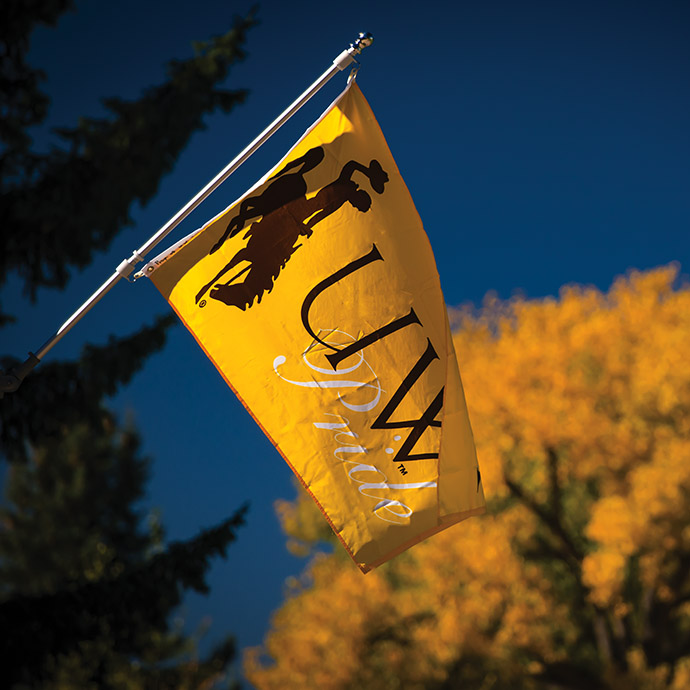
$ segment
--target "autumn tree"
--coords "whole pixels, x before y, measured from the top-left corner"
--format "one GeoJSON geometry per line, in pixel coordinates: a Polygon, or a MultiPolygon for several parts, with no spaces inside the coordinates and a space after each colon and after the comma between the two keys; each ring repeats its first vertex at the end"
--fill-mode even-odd
{"type": "MultiPolygon", "coordinates": [[[[315,556],[276,615],[263,647],[249,650],[244,661],[247,675],[259,690],[293,688],[401,690],[465,688],[535,690],[558,688],[616,690],[690,688],[690,359],[686,356],[690,330],[690,288],[678,284],[676,266],[621,277],[605,295],[594,288],[566,287],[558,299],[487,301],[481,311],[458,313],[455,339],[490,513],[444,531],[364,577],[337,551],[315,556]]],[[[278,507],[293,549],[313,550],[325,535],[306,495],[278,507]]]]}
{"type": "MultiPolygon", "coordinates": [[[[33,372],[19,389],[0,400],[0,457],[9,463],[0,518],[0,685],[4,688],[54,690],[155,689],[196,690],[220,681],[235,652],[231,638],[201,659],[190,636],[170,621],[186,590],[207,591],[205,576],[212,557],[223,556],[243,521],[244,509],[186,541],[167,544],[161,524],[148,519],[142,505],[150,460],[141,455],[136,429],[120,423],[107,406],[107,398],[125,385],[151,355],[162,347],[173,317],[162,317],[128,335],[115,334],[107,342],[87,345],[79,358],[70,361],[50,360],[33,372]]],[[[73,4],[70,0],[4,0],[0,5],[0,258],[0,285],[19,280],[34,301],[42,289],[61,289],[68,283],[72,270],[88,266],[97,251],[105,250],[123,227],[131,224],[130,209],[153,199],[160,182],[207,114],[219,110],[227,112],[244,100],[247,91],[221,88],[232,65],[243,58],[246,33],[254,23],[252,16],[237,19],[226,33],[196,44],[193,57],[169,62],[164,82],[146,89],[137,100],[106,99],[104,117],[81,117],[74,127],[56,131],[49,151],[34,150],[31,129],[46,122],[50,100],[41,87],[45,73],[28,61],[31,37],[37,25],[53,26],[73,4]]],[[[11,304],[0,307],[0,327],[15,319],[11,304]]],[[[10,373],[18,361],[8,354],[0,356],[0,370],[10,373]]]]}

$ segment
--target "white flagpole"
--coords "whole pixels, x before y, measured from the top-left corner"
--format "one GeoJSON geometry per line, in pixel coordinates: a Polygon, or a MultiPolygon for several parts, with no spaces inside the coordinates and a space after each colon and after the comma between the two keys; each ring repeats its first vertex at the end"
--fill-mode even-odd
{"type": "Polygon", "coordinates": [[[356,41],[334,59],[332,65],[277,118],[264,130],[220,172],[145,243],[128,258],[121,262],[117,267],[114,274],[89,297],[35,353],[30,353],[26,361],[14,367],[6,374],[0,373],[0,398],[4,392],[12,392],[18,388],[24,378],[66,333],[122,279],[130,276],[136,264],[174,229],[234,172],[333,77],[355,61],[355,56],[374,41],[370,33],[360,33],[356,41]]]}

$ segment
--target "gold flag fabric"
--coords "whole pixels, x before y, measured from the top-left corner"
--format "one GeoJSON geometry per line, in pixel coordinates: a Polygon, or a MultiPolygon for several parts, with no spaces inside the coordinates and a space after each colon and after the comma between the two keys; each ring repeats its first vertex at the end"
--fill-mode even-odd
{"type": "Polygon", "coordinates": [[[468,517],[484,512],[484,498],[473,440],[443,297],[431,247],[411,198],[367,101],[354,81],[273,170],[226,211],[146,265],[145,270],[308,491],[359,568],[365,573],[425,538],[468,517]]]}

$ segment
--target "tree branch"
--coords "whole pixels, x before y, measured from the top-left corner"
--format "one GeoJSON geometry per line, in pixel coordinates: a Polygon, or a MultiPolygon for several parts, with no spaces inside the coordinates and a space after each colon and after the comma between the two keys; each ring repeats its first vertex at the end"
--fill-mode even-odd
{"type": "Polygon", "coordinates": [[[547,510],[542,506],[520,486],[517,482],[510,478],[504,470],[504,480],[511,494],[516,498],[540,519],[548,530],[558,538],[565,551],[567,558],[576,563],[579,569],[581,563],[584,556],[574,543],[563,526],[561,521],[553,511],[547,510]]]}

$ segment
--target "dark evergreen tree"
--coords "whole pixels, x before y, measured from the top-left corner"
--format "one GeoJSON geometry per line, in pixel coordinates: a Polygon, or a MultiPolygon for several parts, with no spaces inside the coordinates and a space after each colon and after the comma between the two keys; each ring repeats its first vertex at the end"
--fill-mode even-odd
{"type": "Polygon", "coordinates": [[[155,521],[147,525],[138,507],[147,475],[147,461],[139,455],[137,434],[131,429],[120,430],[107,413],[98,424],[75,424],[53,442],[46,442],[36,449],[28,461],[12,465],[7,489],[8,506],[0,510],[0,630],[11,631],[0,648],[0,663],[5,681],[28,687],[72,689],[97,688],[196,688],[221,674],[235,651],[228,639],[205,660],[194,660],[194,645],[181,631],[169,628],[169,615],[180,603],[183,590],[208,591],[203,578],[211,556],[222,555],[243,520],[243,510],[191,540],[164,547],[162,529],[155,521]]]}
{"type": "MultiPolygon", "coordinates": [[[[150,354],[161,348],[172,319],[164,316],[131,335],[86,347],[78,361],[50,361],[37,368],[18,390],[0,400],[0,454],[9,462],[5,505],[0,511],[0,674],[2,687],[72,690],[89,688],[178,689],[209,687],[233,658],[234,648],[229,638],[205,660],[196,659],[191,640],[169,622],[186,589],[206,591],[205,574],[211,557],[224,554],[243,520],[244,510],[188,541],[165,545],[161,525],[147,522],[140,505],[147,476],[147,460],[140,456],[136,431],[120,427],[103,401],[131,378],[150,354]]],[[[146,204],[155,194],[161,177],[170,170],[192,133],[202,127],[204,115],[218,109],[228,112],[245,98],[246,91],[219,89],[233,63],[242,59],[246,32],[255,23],[252,15],[236,20],[230,32],[196,45],[193,59],[170,62],[165,83],[146,90],[136,102],[107,99],[105,118],[81,118],[77,126],[57,132],[58,144],[47,154],[33,152],[28,129],[46,120],[49,100],[40,88],[43,73],[26,62],[32,30],[39,25],[52,25],[74,4],[69,0],[4,0],[0,5],[0,228],[0,288],[10,277],[20,280],[32,300],[40,287],[64,288],[73,269],[88,265],[95,252],[106,249],[119,230],[132,222],[128,213],[133,203],[146,204]]],[[[0,370],[9,371],[19,360],[0,354],[0,370]]],[[[0,306],[0,327],[16,317],[0,306]]]]}
{"type": "MultiPolygon", "coordinates": [[[[3,0],[0,7],[0,221],[0,286],[12,275],[20,276],[27,294],[34,299],[38,287],[65,287],[71,267],[86,267],[96,251],[106,249],[119,230],[131,223],[129,210],[135,201],[143,205],[153,197],[162,176],[169,171],[192,133],[203,126],[203,115],[217,109],[227,112],[246,98],[246,90],[218,89],[233,64],[245,56],[242,48],[247,31],[254,23],[253,15],[237,20],[228,33],[196,44],[194,58],[169,63],[167,82],[146,90],[140,99],[131,103],[113,97],[104,102],[111,116],[103,118],[81,118],[77,126],[57,132],[63,145],[54,147],[48,154],[33,154],[27,129],[45,120],[48,100],[39,88],[43,72],[25,63],[31,31],[38,24],[52,24],[72,3],[67,0],[3,0]]],[[[11,458],[25,457],[25,441],[38,442],[53,430],[26,423],[24,409],[37,409],[46,393],[61,400],[59,412],[68,420],[91,410],[94,397],[108,395],[128,380],[147,355],[161,347],[163,333],[171,321],[164,319],[146,331],[146,336],[109,344],[103,349],[91,348],[75,370],[94,372],[88,361],[103,360],[110,368],[95,381],[74,380],[74,363],[32,373],[33,384],[1,406],[0,439],[4,453],[11,458]],[[135,360],[130,360],[133,346],[137,349],[135,360]]],[[[8,372],[19,360],[0,354],[0,368],[8,372]]],[[[15,318],[0,305],[0,325],[15,318]]]]}

